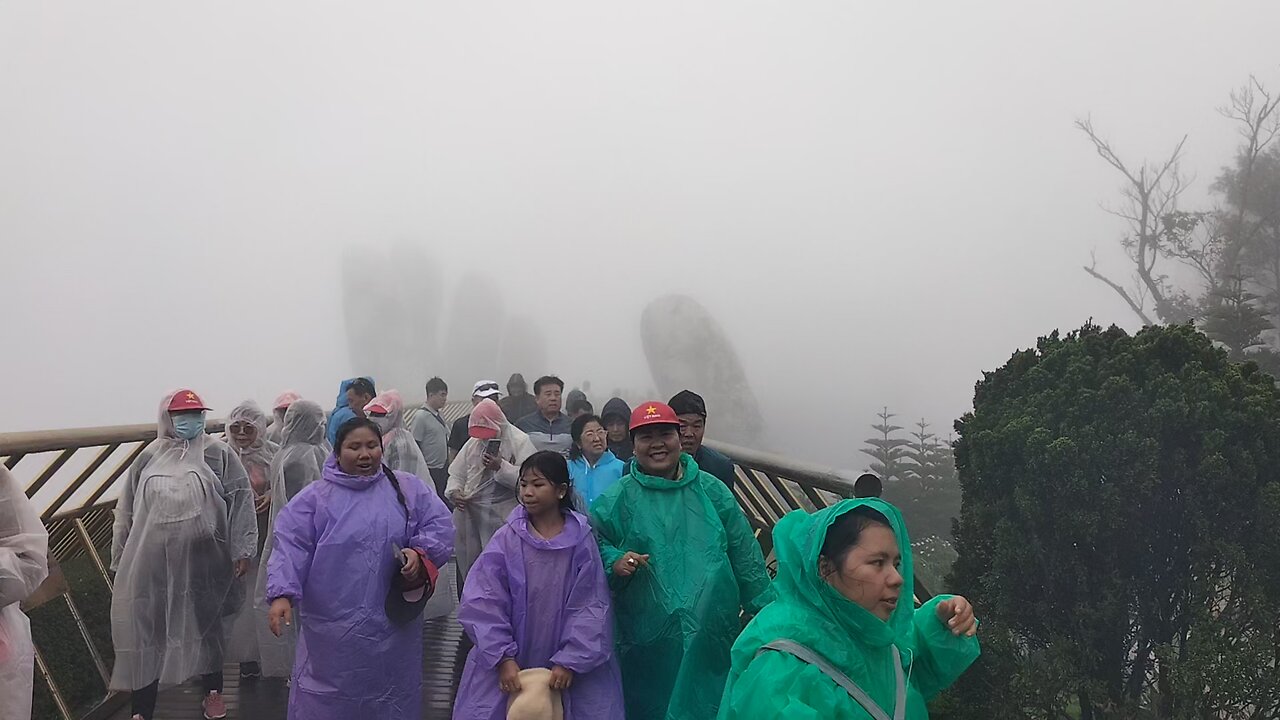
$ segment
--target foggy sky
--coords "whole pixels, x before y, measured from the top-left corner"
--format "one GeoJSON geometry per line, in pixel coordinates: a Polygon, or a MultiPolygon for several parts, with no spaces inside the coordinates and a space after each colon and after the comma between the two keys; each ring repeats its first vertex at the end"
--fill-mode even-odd
{"type": "MultiPolygon", "coordinates": [[[[1189,133],[1186,168],[1199,178],[1186,198],[1198,204],[1236,144],[1233,127],[1214,111],[1251,72],[1280,89],[1274,38],[1280,6],[1273,2],[1038,2],[360,3],[35,3],[0,1],[0,309],[5,334],[0,431],[152,421],[164,390],[192,385],[221,413],[248,396],[265,403],[287,387],[330,407],[338,379],[362,371],[348,357],[340,292],[345,247],[408,243],[427,248],[446,304],[468,272],[492,275],[506,308],[535,316],[547,334],[551,368],[515,368],[531,378],[549,370],[597,389],[652,387],[638,337],[640,311],[655,296],[680,291],[705,304],[734,339],[779,449],[817,461],[862,468],[848,438],[862,439],[880,406],[945,429],[970,406],[974,382],[1040,335],[1094,321],[1138,327],[1123,301],[1079,269],[1096,248],[1101,268],[1123,275],[1119,221],[1098,209],[1120,186],[1071,122],[1088,113],[1128,160],[1160,155],[1189,133]]],[[[474,377],[449,377],[453,398],[465,398],[474,377]]],[[[385,273],[357,260],[371,287],[385,273]]]]}

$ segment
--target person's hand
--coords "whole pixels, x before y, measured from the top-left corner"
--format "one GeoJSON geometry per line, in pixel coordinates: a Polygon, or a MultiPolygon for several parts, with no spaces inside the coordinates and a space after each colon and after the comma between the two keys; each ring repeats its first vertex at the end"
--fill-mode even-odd
{"type": "Polygon", "coordinates": [[[560,665],[555,665],[552,670],[549,684],[550,688],[557,690],[566,690],[570,688],[574,678],[574,672],[560,665]]]}
{"type": "Polygon", "coordinates": [[[955,636],[964,636],[971,637],[976,634],[977,622],[971,605],[967,599],[961,596],[955,596],[938,604],[937,609],[937,614],[939,618],[955,636]]]}
{"type": "Polygon", "coordinates": [[[627,577],[632,575],[641,567],[648,567],[650,555],[646,554],[642,555],[631,551],[628,551],[613,564],[613,574],[620,577],[627,577]]]}
{"type": "Polygon", "coordinates": [[[270,495],[260,495],[255,498],[255,514],[261,514],[267,511],[271,504],[271,499],[270,495]]]}
{"type": "Polygon", "coordinates": [[[465,510],[468,502],[467,498],[456,495],[449,498],[453,505],[455,510],[465,510]]]}
{"type": "Polygon", "coordinates": [[[502,661],[498,668],[500,690],[505,693],[509,693],[519,692],[522,688],[519,678],[520,667],[515,660],[511,658],[507,658],[502,661]]]}
{"type": "Polygon", "coordinates": [[[406,559],[405,565],[401,569],[401,574],[405,579],[406,583],[411,586],[416,586],[422,583],[424,577],[425,569],[417,552],[407,548],[400,551],[406,559]]]}
{"type": "Polygon", "coordinates": [[[485,468],[495,472],[501,469],[503,462],[502,458],[496,455],[491,455],[486,453],[482,457],[482,461],[485,468]]]}
{"type": "Polygon", "coordinates": [[[246,574],[250,566],[250,561],[247,557],[243,559],[235,560],[233,567],[233,576],[236,578],[241,578],[246,574]]]}
{"type": "Polygon", "coordinates": [[[289,598],[283,597],[276,599],[271,603],[269,611],[269,626],[271,631],[275,636],[280,637],[284,632],[286,627],[292,626],[292,604],[289,598]]]}

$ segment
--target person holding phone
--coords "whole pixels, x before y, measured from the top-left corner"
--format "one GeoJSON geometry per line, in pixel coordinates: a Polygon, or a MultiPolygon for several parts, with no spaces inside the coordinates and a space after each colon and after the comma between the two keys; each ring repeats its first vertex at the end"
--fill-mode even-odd
{"type": "Polygon", "coordinates": [[[494,400],[484,399],[475,406],[468,421],[468,439],[450,467],[446,496],[454,505],[454,522],[457,534],[455,544],[458,575],[463,580],[491,537],[505,522],[507,517],[517,504],[518,466],[536,451],[528,436],[510,423],[494,400]]]}

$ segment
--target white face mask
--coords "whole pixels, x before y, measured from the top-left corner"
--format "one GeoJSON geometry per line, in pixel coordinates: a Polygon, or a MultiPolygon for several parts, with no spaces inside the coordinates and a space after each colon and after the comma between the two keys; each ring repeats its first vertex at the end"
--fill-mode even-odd
{"type": "Polygon", "coordinates": [[[394,418],[389,415],[385,416],[371,416],[371,418],[379,428],[384,435],[391,430],[394,424],[394,418]]]}

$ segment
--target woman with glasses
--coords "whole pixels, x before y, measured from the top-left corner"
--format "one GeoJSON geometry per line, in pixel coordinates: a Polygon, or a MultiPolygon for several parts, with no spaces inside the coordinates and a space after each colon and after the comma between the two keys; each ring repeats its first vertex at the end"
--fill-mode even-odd
{"type": "Polygon", "coordinates": [[[569,467],[572,483],[586,504],[584,511],[597,497],[621,478],[626,466],[608,448],[608,433],[600,417],[592,414],[576,417],[571,427],[572,445],[570,451],[569,467]]]}

